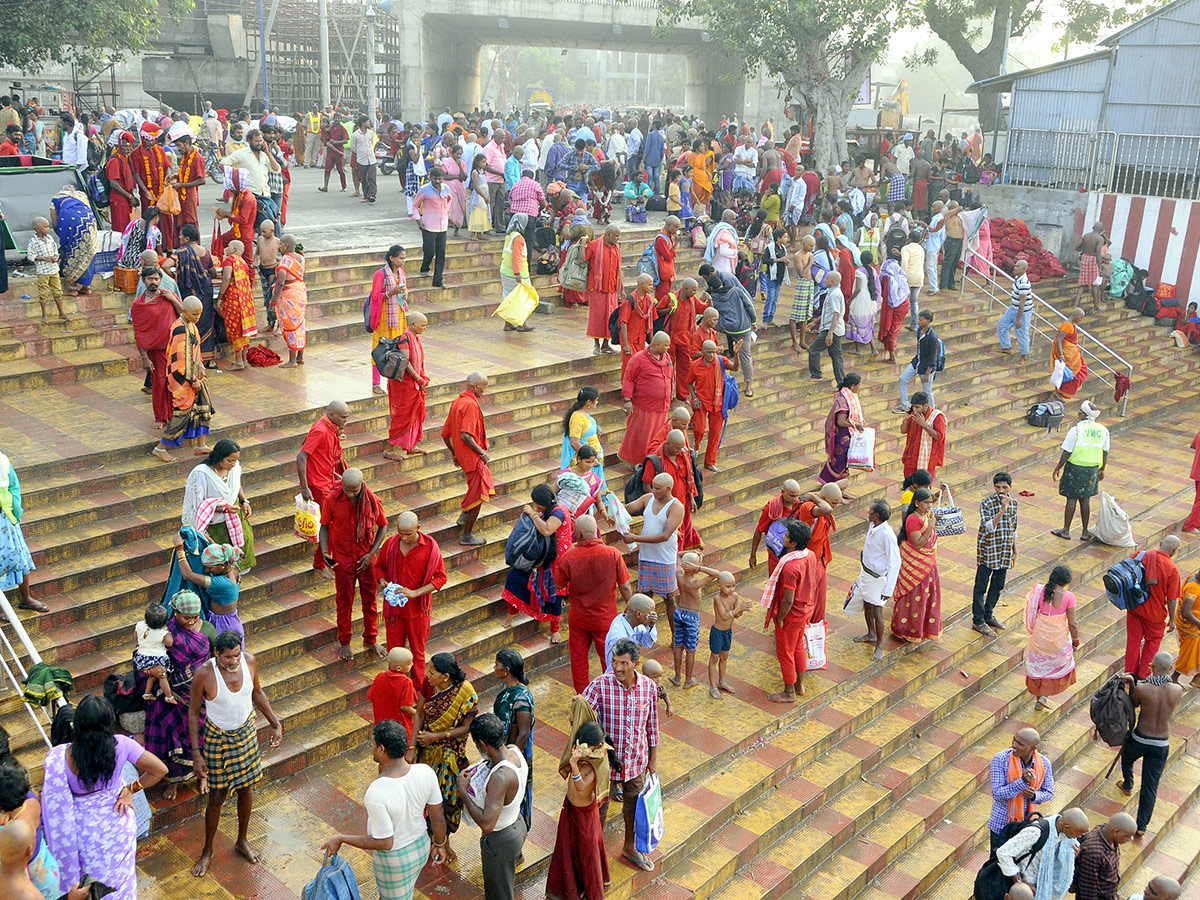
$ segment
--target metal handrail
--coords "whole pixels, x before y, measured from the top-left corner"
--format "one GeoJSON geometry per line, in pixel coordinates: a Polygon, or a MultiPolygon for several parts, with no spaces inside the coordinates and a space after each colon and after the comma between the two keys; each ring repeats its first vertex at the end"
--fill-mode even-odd
{"type": "MultiPolygon", "coordinates": [[[[3,627],[0,627],[0,667],[3,671],[4,676],[19,696],[23,695],[25,681],[29,674],[21,660],[20,656],[3,627]],[[9,658],[4,657],[6,651],[9,658]]],[[[18,641],[28,656],[31,666],[41,663],[42,659],[19,620],[14,609],[4,592],[0,589],[0,611],[4,614],[18,641]]],[[[32,705],[23,700],[25,708],[47,747],[51,745],[49,736],[32,705]]],[[[52,720],[52,715],[46,708],[40,708],[49,725],[52,720]]],[[[5,688],[0,681],[0,691],[5,688]]]]}
{"type": "MultiPolygon", "coordinates": [[[[985,266],[1007,279],[1008,287],[1003,290],[1003,304],[1010,305],[1011,285],[1015,280],[990,260],[975,251],[964,247],[966,255],[959,293],[963,292],[968,282],[989,295],[989,312],[997,301],[996,290],[999,280],[994,277],[989,279],[980,268],[972,270],[970,261],[977,257],[980,266],[985,266]],[[973,271],[983,280],[977,280],[970,277],[973,271]]],[[[1045,337],[1052,345],[1061,321],[1069,321],[1068,317],[1034,291],[1030,291],[1035,303],[1030,329],[1045,337]],[[1054,315],[1049,318],[1041,313],[1042,308],[1054,315]],[[1045,325],[1050,331],[1044,331],[1037,326],[1039,322],[1045,325]]],[[[1132,384],[1134,369],[1130,363],[1088,331],[1077,326],[1079,334],[1104,351],[1121,367],[1125,369],[1132,384]]],[[[1118,372],[1109,362],[1099,357],[1080,340],[1079,350],[1114,377],[1111,381],[1098,371],[1094,373],[1098,379],[1115,390],[1115,378],[1118,372]]],[[[1129,392],[1127,391],[1120,402],[1119,415],[1125,417],[1129,392]]]]}

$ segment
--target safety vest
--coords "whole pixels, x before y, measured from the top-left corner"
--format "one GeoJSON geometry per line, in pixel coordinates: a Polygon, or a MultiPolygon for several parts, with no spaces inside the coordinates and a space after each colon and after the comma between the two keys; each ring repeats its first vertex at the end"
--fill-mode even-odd
{"type": "Polygon", "coordinates": [[[315,134],[320,132],[321,120],[321,114],[307,114],[308,122],[308,131],[315,134]]]}
{"type": "Polygon", "coordinates": [[[1107,430],[1104,426],[1092,421],[1080,422],[1075,425],[1076,439],[1075,446],[1068,460],[1073,465],[1084,467],[1100,467],[1103,462],[1103,453],[1107,430]]]}
{"type": "Polygon", "coordinates": [[[514,230],[507,235],[504,244],[500,269],[500,273],[513,277],[517,277],[517,269],[520,265],[519,261],[516,268],[514,267],[513,252],[513,245],[517,237],[525,238],[520,231],[514,230]]]}

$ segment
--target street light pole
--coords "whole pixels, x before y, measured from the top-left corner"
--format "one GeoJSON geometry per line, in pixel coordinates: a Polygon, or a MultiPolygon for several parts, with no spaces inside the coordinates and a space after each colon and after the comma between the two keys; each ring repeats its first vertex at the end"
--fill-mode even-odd
{"type": "Polygon", "coordinates": [[[328,19],[327,0],[318,0],[319,49],[321,106],[323,110],[331,105],[330,61],[328,35],[328,19]]]}
{"type": "Polygon", "coordinates": [[[270,106],[267,71],[266,52],[267,36],[264,21],[262,0],[257,0],[257,12],[260,43],[259,51],[264,100],[264,106],[269,112],[270,106]]]}
{"type": "Polygon", "coordinates": [[[377,85],[375,71],[375,49],[374,26],[376,12],[372,0],[367,0],[366,17],[366,34],[367,42],[366,55],[368,94],[368,117],[373,130],[376,126],[376,121],[378,105],[377,98],[377,85]]]}

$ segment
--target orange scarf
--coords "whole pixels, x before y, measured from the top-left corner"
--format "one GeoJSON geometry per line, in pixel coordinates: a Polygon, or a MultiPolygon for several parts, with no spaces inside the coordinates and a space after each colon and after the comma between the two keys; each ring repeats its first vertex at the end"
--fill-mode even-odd
{"type": "MultiPolygon", "coordinates": [[[[1031,812],[1037,809],[1037,805],[1020,794],[1008,801],[1008,821],[1013,822],[1019,822],[1025,820],[1031,812]]],[[[1032,757],[1034,776],[1029,785],[1036,790],[1042,787],[1045,777],[1045,766],[1041,754],[1034,750],[1032,757]]],[[[1023,766],[1021,760],[1015,753],[1010,753],[1008,772],[1009,784],[1021,779],[1023,772],[1023,766]]]]}

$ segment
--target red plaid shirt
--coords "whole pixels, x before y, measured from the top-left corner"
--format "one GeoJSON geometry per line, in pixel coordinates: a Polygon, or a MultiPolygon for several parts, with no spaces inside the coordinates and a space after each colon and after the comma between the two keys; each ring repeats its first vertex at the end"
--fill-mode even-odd
{"type": "Polygon", "coordinates": [[[524,214],[536,217],[539,211],[539,205],[545,201],[545,197],[542,186],[535,179],[528,177],[521,177],[509,192],[509,199],[510,211],[514,214],[524,214]]]}
{"type": "Polygon", "coordinates": [[[659,744],[659,730],[656,687],[651,679],[639,673],[635,685],[627,690],[613,673],[605,673],[593,680],[584,691],[582,695],[595,712],[604,731],[612,736],[614,748],[622,766],[621,781],[634,780],[645,770],[649,760],[649,748],[659,744]]]}

